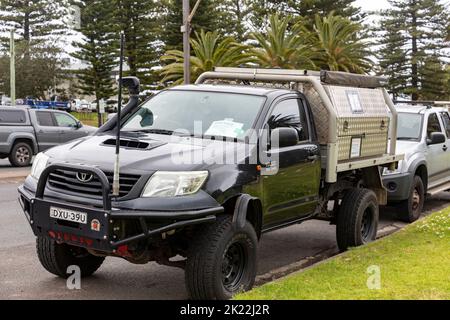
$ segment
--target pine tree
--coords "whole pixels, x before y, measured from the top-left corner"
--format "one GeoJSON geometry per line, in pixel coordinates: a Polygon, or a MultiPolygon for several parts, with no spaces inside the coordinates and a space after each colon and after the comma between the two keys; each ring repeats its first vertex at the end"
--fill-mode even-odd
{"type": "Polygon", "coordinates": [[[139,1],[131,0],[118,0],[118,9],[116,12],[119,28],[124,31],[125,37],[125,55],[129,70],[128,74],[139,77],[144,88],[148,87],[157,81],[156,76],[153,70],[158,63],[159,51],[160,50],[156,43],[158,31],[157,10],[157,4],[152,0],[143,0],[139,1]]]}
{"type": "Polygon", "coordinates": [[[287,3],[289,7],[288,11],[302,17],[307,20],[306,24],[310,26],[314,24],[316,14],[322,17],[328,16],[333,11],[335,15],[350,19],[350,20],[357,22],[361,22],[366,15],[362,13],[361,8],[355,5],[355,0],[314,0],[306,1],[288,0],[287,3]]]}
{"type": "Polygon", "coordinates": [[[82,69],[77,72],[78,81],[77,88],[82,94],[91,95],[95,95],[97,102],[103,99],[107,99],[115,94],[114,87],[114,81],[112,77],[112,71],[117,65],[117,49],[119,41],[118,31],[118,27],[115,21],[115,12],[117,8],[113,2],[109,0],[85,0],[84,4],[81,8],[81,29],[79,30],[83,37],[82,42],[74,42],[73,46],[78,49],[72,56],[86,64],[86,68],[82,69]]]}
{"type": "MultiPolygon", "coordinates": [[[[0,5],[0,38],[1,50],[5,56],[9,50],[9,32],[14,29],[16,49],[16,91],[17,97],[35,96],[44,98],[47,94],[48,90],[55,86],[61,77],[61,70],[64,66],[64,61],[61,57],[61,36],[65,34],[67,30],[64,20],[68,12],[68,0],[1,0],[0,5]]],[[[0,72],[0,81],[3,85],[2,91],[9,93],[9,59],[7,59],[7,70],[0,72]]]]}
{"type": "MultiPolygon", "coordinates": [[[[381,11],[382,18],[378,30],[381,47],[378,53],[380,58],[380,65],[382,69],[382,74],[391,79],[391,90],[394,95],[405,94],[410,94],[413,100],[417,100],[422,96],[429,96],[429,89],[422,82],[428,69],[423,65],[432,54],[435,59],[442,60],[445,56],[444,50],[447,24],[449,19],[448,9],[437,0],[390,0],[392,9],[381,11]]],[[[437,70],[438,73],[445,72],[443,68],[442,71],[437,70]]]]}
{"type": "Polygon", "coordinates": [[[449,99],[450,95],[450,91],[448,86],[449,82],[449,77],[448,70],[446,70],[446,65],[440,60],[439,56],[431,55],[425,59],[424,63],[420,67],[421,81],[420,100],[445,100],[449,99]]]}
{"type": "MultiPolygon", "coordinates": [[[[164,50],[183,50],[183,36],[180,30],[183,21],[182,0],[163,0],[162,5],[164,8],[163,16],[161,20],[161,39],[164,44],[164,50]]],[[[225,34],[223,27],[223,21],[220,20],[221,15],[218,8],[220,7],[217,1],[209,0],[202,0],[194,17],[192,23],[192,32],[209,31],[217,31],[221,34],[225,34]]],[[[190,0],[191,11],[197,0],[190,0]]]]}
{"type": "Polygon", "coordinates": [[[27,42],[31,45],[41,44],[47,41],[51,37],[60,36],[67,33],[67,27],[63,19],[69,14],[69,0],[2,0],[0,3],[0,35],[4,34],[1,38],[4,43],[10,40],[4,33],[13,29],[18,38],[27,42]]]}

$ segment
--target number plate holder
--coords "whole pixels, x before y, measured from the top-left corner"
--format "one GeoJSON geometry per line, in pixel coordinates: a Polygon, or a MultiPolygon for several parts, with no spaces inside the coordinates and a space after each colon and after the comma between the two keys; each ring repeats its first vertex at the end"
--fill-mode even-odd
{"type": "Polygon", "coordinates": [[[109,211],[81,206],[74,206],[59,202],[51,201],[51,202],[39,199],[32,199],[30,214],[32,228],[36,235],[55,237],[63,242],[83,247],[91,247],[95,249],[110,251],[111,247],[109,242],[110,226],[110,217],[109,211]],[[86,223],[79,223],[62,219],[58,219],[51,216],[51,208],[56,208],[70,212],[86,214],[86,223]]]}

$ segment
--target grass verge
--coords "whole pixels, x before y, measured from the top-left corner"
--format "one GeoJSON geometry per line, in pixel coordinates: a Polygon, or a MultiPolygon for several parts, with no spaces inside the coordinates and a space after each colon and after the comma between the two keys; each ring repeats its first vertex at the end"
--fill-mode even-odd
{"type": "MultiPolygon", "coordinates": [[[[98,114],[95,112],[71,112],[71,114],[83,123],[83,124],[91,126],[98,127],[98,114]]],[[[107,115],[105,113],[103,116],[103,123],[105,123],[107,119],[107,115]]]]}
{"type": "Polygon", "coordinates": [[[353,249],[337,257],[302,272],[291,275],[283,279],[264,285],[249,292],[236,296],[237,300],[320,300],[377,299],[381,300],[390,299],[450,299],[450,208],[438,212],[388,237],[363,247],[353,249]],[[379,278],[379,289],[369,289],[368,284],[376,286],[379,278]],[[375,272],[379,269],[379,277],[375,272]]]}

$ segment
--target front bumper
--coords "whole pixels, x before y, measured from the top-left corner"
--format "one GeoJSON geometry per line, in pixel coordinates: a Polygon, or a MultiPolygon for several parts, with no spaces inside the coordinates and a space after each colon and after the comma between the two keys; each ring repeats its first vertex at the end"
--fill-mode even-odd
{"type": "Polygon", "coordinates": [[[154,237],[160,237],[164,233],[180,229],[184,227],[211,222],[216,219],[216,215],[223,212],[224,208],[218,205],[211,207],[209,203],[204,207],[193,210],[169,210],[165,211],[151,210],[133,210],[112,208],[109,183],[103,172],[98,169],[85,166],[63,165],[54,164],[48,167],[42,174],[37,186],[36,194],[22,186],[18,190],[20,195],[19,200],[26,217],[35,235],[51,238],[61,243],[65,243],[94,250],[111,253],[115,252],[124,246],[146,239],[154,237]],[[45,197],[44,193],[49,173],[59,169],[96,174],[103,186],[103,207],[87,206],[45,197]],[[77,223],[60,220],[50,217],[51,207],[61,208],[67,210],[85,213],[87,217],[87,223],[77,223]],[[117,236],[116,227],[124,222],[135,225],[138,232],[124,236],[117,236]]]}
{"type": "Polygon", "coordinates": [[[387,175],[382,177],[383,184],[388,192],[388,201],[402,201],[408,199],[410,195],[410,192],[413,179],[413,175],[410,173],[404,173],[402,174],[387,175]]]}

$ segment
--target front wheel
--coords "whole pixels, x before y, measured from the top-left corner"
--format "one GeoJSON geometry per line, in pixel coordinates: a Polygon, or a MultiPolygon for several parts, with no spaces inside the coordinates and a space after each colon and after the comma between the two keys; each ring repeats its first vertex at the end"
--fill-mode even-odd
{"type": "Polygon", "coordinates": [[[399,219],[405,222],[410,223],[417,221],[419,219],[423,209],[425,200],[425,188],[422,180],[420,176],[415,176],[410,191],[408,199],[403,201],[398,204],[397,209],[399,219]]]}
{"type": "Polygon", "coordinates": [[[91,276],[102,264],[105,258],[94,256],[87,252],[85,249],[72,246],[65,244],[59,244],[54,240],[43,237],[38,237],[36,243],[36,247],[39,260],[42,266],[49,272],[62,278],[66,278],[70,275],[66,272],[69,266],[77,266],[80,268],[81,276],[86,277],[91,276]]]}
{"type": "Polygon", "coordinates": [[[243,229],[237,230],[232,226],[232,216],[219,216],[215,223],[208,225],[204,228],[200,229],[189,250],[187,263],[185,272],[187,289],[191,298],[197,300],[226,300],[231,298],[237,293],[250,290],[253,286],[256,277],[257,257],[257,250],[258,242],[256,233],[252,225],[247,221],[243,229]]]}
{"type": "Polygon", "coordinates": [[[346,251],[348,248],[360,246],[375,240],[377,234],[379,215],[379,208],[377,198],[373,191],[366,189],[355,188],[348,191],[341,204],[338,215],[336,233],[338,246],[341,252],[346,251]]]}

